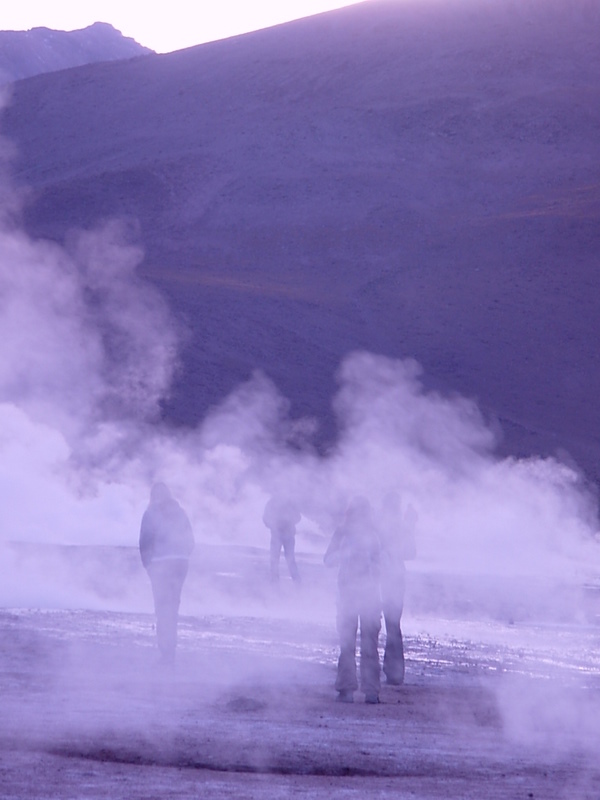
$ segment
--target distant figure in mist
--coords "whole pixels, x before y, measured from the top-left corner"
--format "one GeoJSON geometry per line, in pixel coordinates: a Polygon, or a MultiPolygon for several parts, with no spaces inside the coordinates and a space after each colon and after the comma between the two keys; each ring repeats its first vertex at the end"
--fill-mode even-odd
{"type": "Polygon", "coordinates": [[[403,683],[405,671],[404,649],[400,624],[403,608],[406,578],[405,560],[413,559],[416,555],[415,531],[417,520],[417,513],[411,504],[402,514],[400,495],[396,492],[391,492],[384,499],[379,520],[379,533],[381,552],[381,593],[386,632],[386,639],[383,668],[388,684],[399,685],[403,683]]]}
{"type": "Polygon", "coordinates": [[[178,616],[182,587],[188,571],[188,562],[194,547],[194,539],[190,522],[186,514],[164,483],[157,483],[152,487],[149,506],[142,517],[139,545],[142,562],[150,577],[155,607],[157,638],[162,662],[172,663],[175,657],[178,616]]]}
{"type": "Polygon", "coordinates": [[[279,565],[282,548],[290,575],[293,581],[300,582],[300,577],[295,558],[295,547],[296,525],[301,521],[301,515],[296,505],[289,499],[279,496],[273,496],[266,504],[263,515],[263,522],[270,531],[271,535],[270,546],[270,574],[273,582],[279,582],[279,565]]]}
{"type": "Polygon", "coordinates": [[[365,695],[365,703],[379,704],[380,672],[378,640],[381,625],[380,574],[380,547],[370,505],[367,499],[359,496],[350,503],[342,523],[335,531],[324,557],[324,565],[338,568],[337,627],[340,640],[340,650],[335,687],[338,693],[337,701],[352,703],[354,692],[358,687],[356,668],[356,643],[358,628],[360,624],[360,687],[365,695]]]}

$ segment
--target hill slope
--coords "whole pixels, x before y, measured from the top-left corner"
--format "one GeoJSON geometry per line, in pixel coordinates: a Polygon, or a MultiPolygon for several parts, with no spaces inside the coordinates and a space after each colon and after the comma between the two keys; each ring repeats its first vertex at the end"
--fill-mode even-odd
{"type": "Polygon", "coordinates": [[[90,226],[106,216],[137,218],[146,257],[141,269],[168,295],[175,309],[187,318],[193,334],[184,354],[185,370],[165,413],[173,421],[192,423],[255,367],[263,368],[293,402],[294,412],[316,414],[331,432],[329,401],[339,360],[356,347],[420,361],[434,386],[472,396],[501,421],[505,449],[517,453],[567,451],[594,476],[600,459],[598,300],[600,293],[600,48],[597,37],[600,9],[588,1],[404,2],[375,1],[251,34],[166,55],[90,66],[19,82],[1,128],[18,145],[17,179],[33,188],[25,220],[30,234],[62,240],[72,226],[90,226]]]}

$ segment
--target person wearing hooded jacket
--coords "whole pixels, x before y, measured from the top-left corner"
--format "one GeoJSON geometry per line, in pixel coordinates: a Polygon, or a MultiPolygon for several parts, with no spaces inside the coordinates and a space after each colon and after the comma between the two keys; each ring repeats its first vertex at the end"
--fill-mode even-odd
{"type": "Polygon", "coordinates": [[[148,573],[152,588],[156,618],[157,641],[162,660],[169,663],[174,660],[177,640],[177,622],[182,588],[188,571],[189,559],[194,547],[194,539],[190,522],[185,512],[177,501],[172,497],[169,488],[163,483],[157,483],[152,488],[149,504],[142,518],[139,541],[141,560],[148,573]]]}
{"type": "Polygon", "coordinates": [[[357,633],[360,625],[360,686],[365,695],[365,703],[379,704],[380,678],[380,666],[378,648],[378,639],[381,625],[380,574],[380,553],[377,532],[373,523],[371,506],[366,498],[358,497],[351,502],[342,523],[335,531],[324,557],[325,565],[331,567],[338,566],[337,626],[340,642],[340,650],[335,687],[338,693],[337,701],[351,703],[358,685],[356,673],[356,645],[357,633]]]}

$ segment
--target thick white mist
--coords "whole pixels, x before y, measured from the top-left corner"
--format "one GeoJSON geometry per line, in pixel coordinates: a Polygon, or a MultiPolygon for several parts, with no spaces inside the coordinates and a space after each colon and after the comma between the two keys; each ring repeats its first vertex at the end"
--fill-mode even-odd
{"type": "Polygon", "coordinates": [[[332,401],[341,427],[336,447],[326,455],[317,455],[311,444],[314,420],[290,420],[288,400],[259,372],[236,390],[194,430],[168,434],[158,422],[159,401],[169,393],[181,335],[162,296],[135,272],[143,254],[127,227],[115,222],[90,231],[73,231],[65,246],[29,239],[16,223],[20,199],[7,178],[11,147],[2,143],[0,239],[0,426],[3,457],[0,472],[4,522],[1,537],[6,542],[135,546],[150,483],[164,479],[191,516],[198,541],[268,546],[268,533],[262,523],[262,510],[271,493],[284,492],[297,498],[303,514],[297,549],[322,552],[349,499],[358,493],[368,496],[376,510],[389,490],[398,491],[404,504],[411,503],[418,511],[418,557],[412,571],[458,576],[493,577],[501,593],[505,577],[526,587],[534,583],[579,584],[598,579],[599,566],[596,509],[578,472],[554,459],[502,460],[494,455],[495,437],[472,400],[424,390],[419,365],[411,360],[396,361],[366,353],[349,354],[339,369],[339,389],[332,401]]]}
{"type": "Polygon", "coordinates": [[[366,354],[356,354],[348,358],[341,369],[341,388],[335,404],[346,428],[336,458],[338,473],[376,496],[398,487],[419,508],[420,548],[421,557],[449,569],[517,575],[565,573],[585,564],[596,549],[594,505],[578,472],[553,459],[499,459],[494,456],[494,435],[483,420],[475,403],[460,397],[445,397],[423,390],[418,366],[413,362],[397,362],[366,354]]]}

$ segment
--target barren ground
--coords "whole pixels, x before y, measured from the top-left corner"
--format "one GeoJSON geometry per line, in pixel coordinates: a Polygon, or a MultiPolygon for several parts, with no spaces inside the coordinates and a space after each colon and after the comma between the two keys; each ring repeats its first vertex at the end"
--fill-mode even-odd
{"type": "Polygon", "coordinates": [[[331,608],[324,609],[318,623],[314,608],[329,597],[309,580],[298,595],[287,582],[259,602],[240,602],[219,615],[205,597],[205,609],[181,616],[178,662],[171,670],[158,665],[151,613],[74,609],[4,609],[0,613],[3,646],[0,652],[0,783],[5,800],[26,798],[269,797],[335,797],[599,798],[600,770],[596,760],[600,731],[600,631],[593,621],[563,624],[444,618],[406,613],[407,679],[401,688],[383,687],[380,706],[366,706],[358,692],[354,706],[334,703],[336,640],[331,608]]]}

